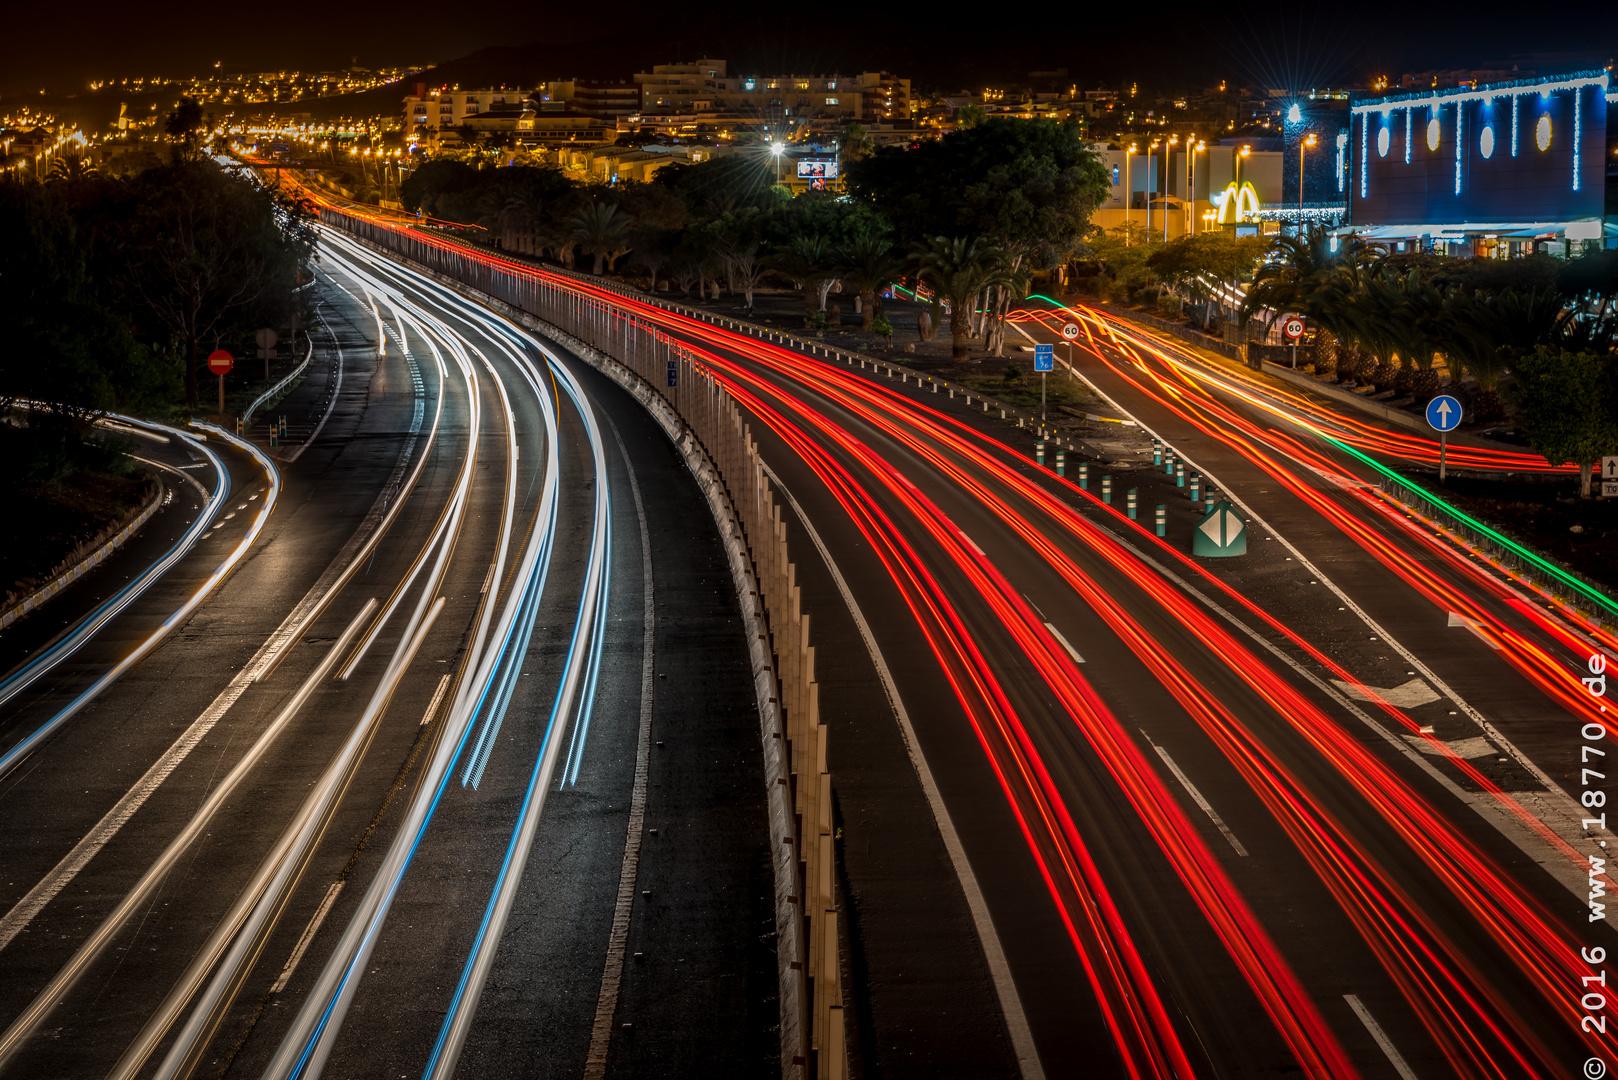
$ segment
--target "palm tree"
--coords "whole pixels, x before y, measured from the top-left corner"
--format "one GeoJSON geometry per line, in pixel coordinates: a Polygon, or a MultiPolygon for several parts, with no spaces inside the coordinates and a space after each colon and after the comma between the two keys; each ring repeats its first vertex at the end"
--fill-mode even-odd
{"type": "Polygon", "coordinates": [[[47,182],[75,182],[91,178],[99,175],[97,167],[88,157],[77,153],[69,153],[52,161],[47,182]]]}
{"type": "Polygon", "coordinates": [[[863,233],[841,249],[841,278],[854,289],[861,301],[861,329],[870,330],[875,314],[877,293],[904,273],[904,265],[885,238],[873,233],[863,233]]]}
{"type": "Polygon", "coordinates": [[[542,218],[543,202],[530,191],[520,190],[505,201],[499,222],[508,241],[505,246],[513,246],[527,255],[535,255],[534,227],[542,218]],[[515,245],[509,242],[515,239],[515,245]]]}
{"type": "Polygon", "coordinates": [[[571,239],[580,245],[582,250],[594,257],[594,274],[601,275],[604,264],[609,271],[613,262],[628,250],[627,235],[634,220],[632,216],[619,211],[617,204],[592,201],[581,207],[568,221],[571,239]]]}
{"type": "Polygon", "coordinates": [[[957,363],[966,363],[973,309],[978,296],[992,286],[1007,284],[1008,280],[1001,269],[998,249],[977,237],[948,237],[934,236],[916,248],[921,278],[949,303],[952,340],[952,358],[957,363]]]}
{"type": "Polygon", "coordinates": [[[794,236],[786,248],[774,254],[769,261],[770,268],[788,278],[804,290],[806,305],[811,312],[825,309],[825,297],[836,277],[832,250],[823,237],[816,235],[794,236]]]}

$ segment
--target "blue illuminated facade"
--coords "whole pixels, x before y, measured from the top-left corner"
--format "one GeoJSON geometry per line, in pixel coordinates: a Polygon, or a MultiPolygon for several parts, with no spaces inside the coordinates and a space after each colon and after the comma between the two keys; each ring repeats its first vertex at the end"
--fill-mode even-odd
{"type": "Polygon", "coordinates": [[[1482,242],[1613,242],[1615,229],[1605,225],[1608,71],[1598,70],[1505,83],[1357,99],[1350,108],[1350,229],[1373,240],[1436,240],[1452,245],[1482,242]]]}

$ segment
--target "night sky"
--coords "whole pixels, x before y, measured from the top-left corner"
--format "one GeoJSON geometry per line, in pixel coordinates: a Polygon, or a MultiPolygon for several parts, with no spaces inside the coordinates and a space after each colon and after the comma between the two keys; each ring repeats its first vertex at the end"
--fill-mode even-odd
{"type": "Polygon", "coordinates": [[[1304,88],[1418,70],[1518,64],[1544,71],[1608,63],[1618,51],[1618,3],[1581,0],[1513,5],[1264,3],[1224,0],[1202,3],[1061,3],[1053,5],[849,4],[830,5],[728,2],[487,5],[417,2],[278,6],[236,3],[135,4],[88,0],[67,6],[37,9],[48,23],[72,22],[26,30],[39,47],[10,49],[0,70],[0,93],[68,92],[97,77],[201,73],[220,60],[228,70],[328,69],[447,61],[490,45],[597,43],[607,38],[622,44],[627,78],[641,55],[669,61],[709,54],[748,68],[800,72],[879,67],[911,76],[919,87],[955,88],[1064,66],[1081,85],[1128,79],[1173,88],[1203,86],[1220,79],[1304,88]]]}

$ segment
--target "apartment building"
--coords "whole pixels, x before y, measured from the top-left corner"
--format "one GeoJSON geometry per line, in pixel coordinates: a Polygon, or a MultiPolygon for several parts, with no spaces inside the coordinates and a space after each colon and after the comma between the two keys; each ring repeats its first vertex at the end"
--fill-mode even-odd
{"type": "Polygon", "coordinates": [[[707,58],[690,63],[655,65],[651,72],[635,74],[634,81],[641,86],[641,114],[663,116],[690,114],[730,114],[742,117],[766,115],[779,116],[788,123],[815,120],[874,122],[908,121],[911,117],[910,81],[886,72],[867,72],[851,75],[781,75],[771,76],[729,73],[727,61],[707,58]]]}

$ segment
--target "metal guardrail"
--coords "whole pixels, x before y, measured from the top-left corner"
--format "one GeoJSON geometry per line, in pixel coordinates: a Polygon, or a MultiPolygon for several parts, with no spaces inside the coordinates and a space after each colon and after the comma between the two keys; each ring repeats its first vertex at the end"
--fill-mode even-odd
{"type": "Polygon", "coordinates": [[[246,409],[241,419],[244,430],[250,422],[253,414],[260,405],[286,387],[295,379],[304,372],[312,359],[313,345],[310,337],[307,354],[304,361],[290,373],[254,400],[246,409]]]}

